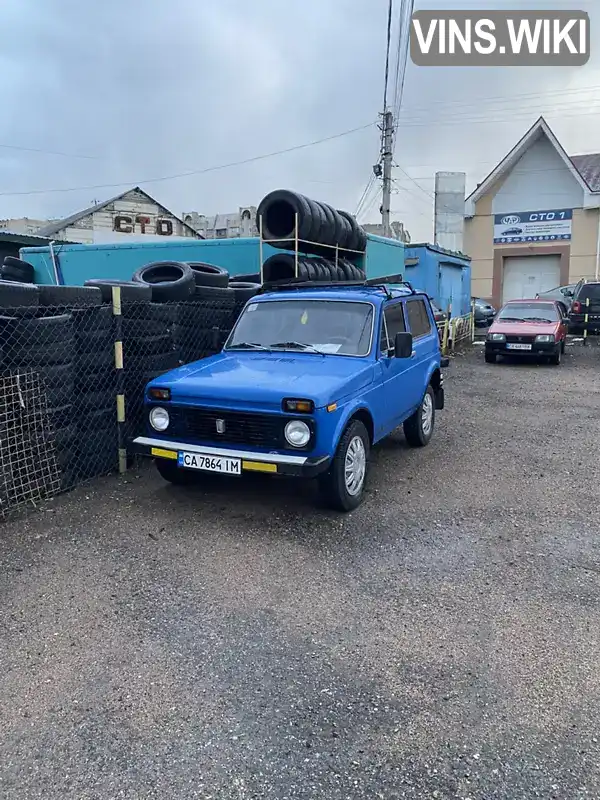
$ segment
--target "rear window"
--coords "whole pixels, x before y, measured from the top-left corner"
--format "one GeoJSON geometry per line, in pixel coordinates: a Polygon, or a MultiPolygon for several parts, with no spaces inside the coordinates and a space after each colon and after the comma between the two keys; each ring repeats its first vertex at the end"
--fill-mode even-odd
{"type": "Polygon", "coordinates": [[[578,300],[584,301],[588,298],[596,300],[600,300],[600,283],[591,283],[583,285],[579,293],[578,300]]]}

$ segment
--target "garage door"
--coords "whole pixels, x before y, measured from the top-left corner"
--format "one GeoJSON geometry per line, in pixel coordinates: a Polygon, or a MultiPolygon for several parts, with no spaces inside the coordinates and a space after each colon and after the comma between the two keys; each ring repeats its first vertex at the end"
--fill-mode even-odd
{"type": "Polygon", "coordinates": [[[534,298],[537,293],[552,289],[560,284],[560,255],[533,255],[522,257],[505,257],[504,262],[503,289],[503,302],[515,299],[534,298]]]}

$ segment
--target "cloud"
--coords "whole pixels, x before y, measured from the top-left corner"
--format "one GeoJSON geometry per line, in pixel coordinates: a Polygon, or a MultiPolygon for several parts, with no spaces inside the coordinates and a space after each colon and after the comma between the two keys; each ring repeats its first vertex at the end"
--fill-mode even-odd
{"type": "MultiPolygon", "coordinates": [[[[382,104],[387,0],[313,0],[284,4],[270,0],[171,0],[163,4],[106,0],[96,4],[62,0],[4,0],[3,15],[4,42],[0,60],[4,81],[4,106],[0,121],[0,142],[95,157],[70,158],[0,149],[1,192],[120,183],[123,189],[149,178],[208,167],[290,147],[375,121],[382,104]]],[[[577,70],[515,69],[419,69],[409,62],[395,160],[424,187],[419,189],[398,170],[393,206],[416,238],[431,237],[433,173],[439,169],[465,170],[471,184],[488,172],[543,110],[570,152],[598,149],[590,107],[594,93],[549,96],[547,92],[600,83],[597,61],[577,70]],[[527,92],[542,99],[518,99],[527,92]]],[[[374,127],[324,144],[236,168],[144,186],[173,211],[225,212],[257,201],[275,187],[290,187],[354,212],[379,151],[379,132],[374,127]]],[[[0,198],[0,216],[50,217],[65,215],[118,192],[118,187],[74,192],[0,198]]],[[[377,222],[378,198],[374,196],[368,218],[377,222]]],[[[586,4],[563,0],[555,6],[581,8],[586,4]]],[[[552,7],[550,0],[521,4],[530,7],[552,7]]],[[[453,1],[452,7],[478,7],[453,1]]]]}

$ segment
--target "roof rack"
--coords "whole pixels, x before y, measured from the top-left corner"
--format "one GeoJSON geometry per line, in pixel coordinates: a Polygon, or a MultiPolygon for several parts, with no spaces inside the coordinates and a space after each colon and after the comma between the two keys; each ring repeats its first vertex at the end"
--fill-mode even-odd
{"type": "Polygon", "coordinates": [[[316,281],[299,278],[292,278],[266,283],[262,286],[261,293],[281,290],[335,288],[345,289],[350,288],[373,288],[380,289],[386,293],[386,295],[391,296],[388,287],[389,284],[398,285],[408,289],[413,294],[417,293],[411,284],[403,279],[400,273],[391,275],[368,279],[361,281],[316,281]]]}

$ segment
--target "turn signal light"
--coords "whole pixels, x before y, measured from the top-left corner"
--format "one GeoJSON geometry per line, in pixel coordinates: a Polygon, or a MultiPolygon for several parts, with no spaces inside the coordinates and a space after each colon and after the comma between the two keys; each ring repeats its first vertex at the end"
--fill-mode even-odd
{"type": "Polygon", "coordinates": [[[294,399],[283,399],[283,410],[287,412],[296,413],[312,413],[314,410],[314,403],[312,400],[294,399]]]}
{"type": "Polygon", "coordinates": [[[150,398],[154,400],[167,401],[171,399],[170,389],[162,388],[151,388],[148,393],[150,398]]]}

